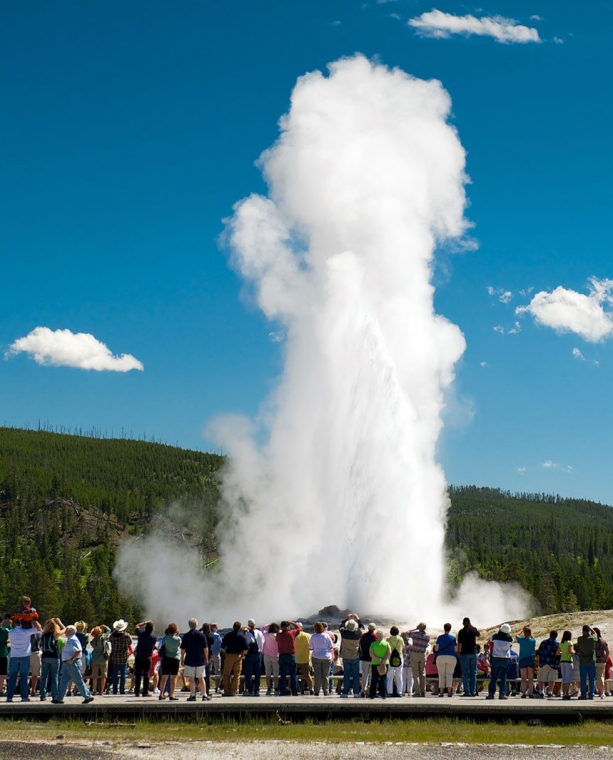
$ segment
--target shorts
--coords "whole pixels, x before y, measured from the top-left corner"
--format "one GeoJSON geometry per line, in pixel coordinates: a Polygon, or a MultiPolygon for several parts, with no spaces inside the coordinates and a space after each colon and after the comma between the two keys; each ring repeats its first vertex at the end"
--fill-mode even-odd
{"type": "Polygon", "coordinates": [[[180,659],[168,657],[163,657],[161,663],[161,670],[160,668],[161,675],[174,676],[178,675],[180,659]]]}
{"type": "Polygon", "coordinates": [[[106,660],[98,662],[91,662],[91,678],[106,678],[108,671],[108,662],[106,660]]]}
{"type": "Polygon", "coordinates": [[[264,672],[267,677],[274,676],[276,679],[279,675],[279,664],[278,657],[274,657],[269,655],[264,655],[263,659],[264,663],[264,672]]]}
{"type": "Polygon", "coordinates": [[[572,681],[573,670],[573,666],[572,662],[561,662],[562,682],[564,684],[570,684],[572,681]]]}
{"type": "Polygon", "coordinates": [[[538,681],[542,683],[549,683],[554,682],[558,680],[558,673],[557,668],[553,668],[550,666],[545,664],[540,666],[538,674],[538,681]]]}
{"type": "Polygon", "coordinates": [[[36,678],[40,677],[41,673],[41,651],[35,652],[30,655],[30,668],[31,676],[36,678]]]}
{"type": "Polygon", "coordinates": [[[183,674],[185,678],[204,678],[205,666],[189,666],[185,665],[183,674]]]}
{"type": "Polygon", "coordinates": [[[520,670],[529,668],[534,670],[534,656],[529,657],[525,657],[520,659],[519,660],[518,666],[520,670]]]}
{"type": "Polygon", "coordinates": [[[209,659],[209,666],[211,674],[218,675],[222,674],[221,659],[221,654],[212,654],[209,659]]]}
{"type": "Polygon", "coordinates": [[[0,676],[5,676],[7,675],[8,665],[8,657],[1,657],[0,660],[0,676]]]}

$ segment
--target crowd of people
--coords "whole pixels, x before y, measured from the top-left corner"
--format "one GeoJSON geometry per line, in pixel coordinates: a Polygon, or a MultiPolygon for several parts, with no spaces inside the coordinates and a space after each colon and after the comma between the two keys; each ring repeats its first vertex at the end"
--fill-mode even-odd
{"type": "Polygon", "coordinates": [[[134,636],[128,632],[129,623],[121,618],[110,626],[98,625],[89,630],[86,620],[65,626],[59,618],[50,618],[42,625],[29,597],[23,597],[21,610],[12,615],[5,615],[0,628],[0,694],[4,690],[7,673],[6,702],[11,702],[18,689],[23,702],[34,698],[62,705],[66,696],[80,694],[85,704],[92,702],[95,696],[125,694],[178,701],[178,692],[188,692],[187,701],[210,700],[215,693],[223,697],[273,695],[285,696],[338,694],[342,698],[426,697],[427,691],[439,697],[451,696],[476,697],[484,690],[488,699],[513,697],[530,698],[592,699],[609,695],[611,659],[608,646],[599,629],[586,624],[575,641],[570,631],[553,631],[537,645],[529,625],[514,633],[506,622],[481,646],[480,633],[466,617],[456,635],[446,622],[441,635],[430,635],[424,622],[402,633],[395,624],[386,630],[374,623],[365,624],[352,612],[332,631],[324,620],[315,622],[310,633],[300,621],[273,622],[258,627],[252,618],[244,627],[239,620],[223,634],[216,623],[201,624],[192,617],[182,635],[176,622],[169,623],[163,633],[155,633],[153,621],[136,623],[134,636]]]}

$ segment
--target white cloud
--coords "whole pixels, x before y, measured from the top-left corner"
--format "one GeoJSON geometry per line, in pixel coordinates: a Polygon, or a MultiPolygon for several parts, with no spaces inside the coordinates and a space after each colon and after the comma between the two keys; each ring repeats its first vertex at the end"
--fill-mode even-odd
{"type": "Polygon", "coordinates": [[[613,280],[599,280],[593,277],[589,281],[589,293],[585,295],[559,286],[550,293],[543,291],[536,294],[528,305],[516,308],[516,314],[530,313],[537,323],[549,327],[559,332],[573,332],[589,342],[600,342],[613,336],[613,316],[610,311],[606,311],[604,307],[613,304],[613,280]]]}
{"type": "Polygon", "coordinates": [[[564,40],[562,38],[555,36],[554,35],[553,42],[557,44],[564,44],[564,40]]]}
{"type": "Polygon", "coordinates": [[[513,328],[512,328],[508,330],[508,334],[518,334],[521,330],[521,325],[517,320],[514,324],[513,328]]]}
{"type": "Polygon", "coordinates": [[[497,296],[499,301],[504,304],[508,304],[512,300],[513,296],[512,291],[506,290],[502,288],[495,288],[492,286],[488,286],[487,289],[488,294],[493,297],[497,296]]]}
{"type": "Polygon", "coordinates": [[[580,350],[580,349],[576,347],[572,349],[572,354],[575,359],[578,359],[585,362],[585,358],[580,350]]]}
{"type": "Polygon", "coordinates": [[[509,19],[499,16],[478,18],[472,15],[457,16],[434,9],[408,21],[409,25],[416,29],[417,33],[426,36],[440,38],[448,38],[453,34],[489,36],[502,43],[514,43],[541,42],[537,29],[518,24],[514,19],[509,19]]]}
{"type": "Polygon", "coordinates": [[[134,369],[143,371],[144,365],[133,356],[128,354],[114,356],[104,343],[97,340],[93,335],[85,333],[74,333],[67,329],[53,331],[46,327],[38,326],[26,336],[16,340],[5,354],[6,358],[21,353],[28,353],[39,365],[73,367],[87,370],[127,372],[134,369]]]}
{"type": "Polygon", "coordinates": [[[544,468],[549,469],[557,470],[566,473],[570,473],[574,472],[574,468],[569,465],[562,465],[558,463],[551,460],[547,460],[540,465],[544,468]]]}
{"type": "Polygon", "coordinates": [[[506,332],[505,331],[504,329],[501,325],[497,325],[493,327],[493,329],[494,331],[502,335],[506,332]]]}
{"type": "Polygon", "coordinates": [[[481,363],[480,361],[480,366],[484,368],[488,366],[486,361],[482,361],[481,363]]]}
{"type": "Polygon", "coordinates": [[[544,20],[543,17],[537,14],[534,14],[530,16],[530,20],[537,21],[542,21],[544,20]]]}
{"type": "Polygon", "coordinates": [[[520,475],[524,475],[526,473],[526,469],[528,469],[524,466],[525,467],[519,467],[518,466],[517,471],[520,475]]]}
{"type": "Polygon", "coordinates": [[[272,331],[274,332],[269,332],[268,336],[271,341],[277,343],[283,342],[285,338],[285,334],[282,332],[278,332],[272,331]]]}

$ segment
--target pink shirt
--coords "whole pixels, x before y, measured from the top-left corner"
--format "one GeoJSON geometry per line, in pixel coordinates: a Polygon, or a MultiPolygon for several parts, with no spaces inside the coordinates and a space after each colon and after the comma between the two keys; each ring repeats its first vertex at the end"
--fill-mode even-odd
{"type": "Polygon", "coordinates": [[[262,650],[262,654],[273,657],[278,658],[279,654],[278,646],[275,634],[268,633],[268,626],[263,626],[261,630],[264,636],[264,644],[262,650]]]}

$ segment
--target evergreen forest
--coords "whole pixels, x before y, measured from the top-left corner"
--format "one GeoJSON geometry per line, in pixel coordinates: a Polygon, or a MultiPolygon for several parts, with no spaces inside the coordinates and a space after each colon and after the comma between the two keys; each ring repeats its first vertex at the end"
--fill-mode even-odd
{"type": "MultiPolygon", "coordinates": [[[[0,427],[0,611],[14,611],[22,594],[31,596],[42,617],[59,615],[66,623],[79,619],[108,622],[122,617],[133,621],[142,614],[137,601],[122,596],[112,575],[117,548],[121,540],[143,534],[162,524],[170,542],[178,534],[192,536],[205,565],[215,561],[217,548],[215,530],[220,519],[219,476],[224,457],[141,440],[111,439],[0,427]]],[[[484,579],[518,583],[535,598],[535,614],[613,607],[613,509],[600,503],[548,494],[513,494],[489,487],[451,486],[446,542],[451,585],[458,584],[468,572],[475,571],[484,579]]]]}

